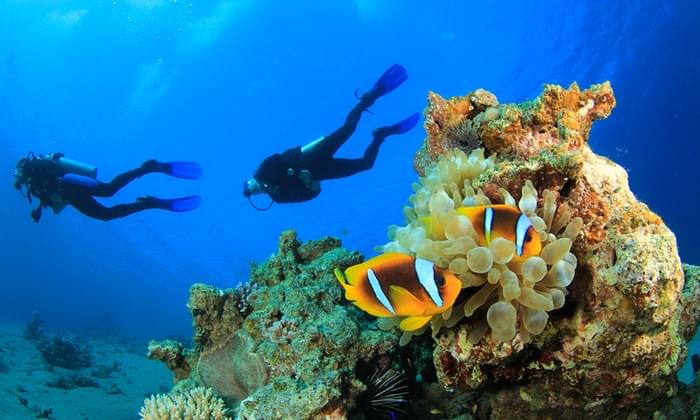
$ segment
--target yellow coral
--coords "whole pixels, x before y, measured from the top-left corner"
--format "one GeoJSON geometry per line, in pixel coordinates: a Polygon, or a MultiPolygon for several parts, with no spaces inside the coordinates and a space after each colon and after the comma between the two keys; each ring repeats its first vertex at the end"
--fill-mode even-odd
{"type": "Polygon", "coordinates": [[[199,419],[222,420],[229,420],[232,418],[226,415],[226,408],[223,400],[214,395],[210,388],[198,387],[188,391],[176,393],[171,395],[165,394],[157,395],[153,395],[145,400],[143,406],[139,413],[142,420],[182,420],[199,419]]]}
{"type": "MultiPolygon", "coordinates": [[[[584,225],[581,218],[572,218],[567,208],[562,208],[556,221],[557,205],[554,194],[546,189],[543,193],[543,205],[539,209],[537,192],[529,180],[523,187],[518,203],[503,187],[499,190],[504,204],[515,207],[529,218],[542,244],[541,252],[525,259],[515,256],[515,243],[499,237],[488,244],[477,244],[478,238],[469,220],[457,211],[459,207],[492,204],[490,199],[479,189],[474,188],[473,180],[495,164],[495,155],[486,158],[482,149],[473,150],[468,156],[461,150],[455,149],[442,156],[413,187],[415,192],[409,199],[411,206],[404,209],[408,224],[402,227],[392,226],[389,230],[391,242],[378,249],[383,252],[400,252],[430,260],[442,267],[447,267],[459,277],[463,284],[465,299],[450,311],[434,316],[430,324],[434,335],[443,327],[451,327],[466,316],[479,332],[468,337],[474,344],[489,330],[482,325],[484,317],[495,341],[510,341],[518,332],[524,341],[544,330],[548,320],[548,312],[563,307],[567,289],[573,279],[576,266],[576,257],[570,252],[573,241],[584,225]]],[[[412,336],[423,333],[426,328],[410,333],[404,333],[400,343],[406,344],[412,336]]],[[[381,328],[391,328],[401,320],[388,319],[381,322],[381,328]]]]}

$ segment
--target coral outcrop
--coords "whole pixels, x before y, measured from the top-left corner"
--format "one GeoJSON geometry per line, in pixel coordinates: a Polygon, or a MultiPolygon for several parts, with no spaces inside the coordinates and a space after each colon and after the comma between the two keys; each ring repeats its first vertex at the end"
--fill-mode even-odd
{"type": "Polygon", "coordinates": [[[189,352],[183,347],[182,343],[172,340],[165,340],[163,341],[151,341],[148,346],[148,351],[147,356],[149,359],[162,361],[174,374],[176,380],[186,379],[191,372],[191,368],[188,356],[189,352]]]}
{"type": "MultiPolygon", "coordinates": [[[[469,182],[471,189],[493,201],[503,200],[504,190],[520,201],[529,182],[538,193],[538,208],[546,199],[544,192],[562,209],[581,219],[581,235],[575,236],[571,249],[577,263],[564,307],[550,312],[547,324],[540,334],[523,337],[521,333],[504,342],[487,336],[477,342],[469,339],[475,326],[466,321],[439,335],[433,358],[440,383],[450,389],[482,391],[474,406],[480,416],[528,418],[538,416],[609,418],[643,408],[647,411],[676,388],[675,374],[683,360],[686,344],[698,322],[698,301],[694,286],[684,288],[684,275],[673,234],[653,212],[635,198],[629,188],[625,171],[608,159],[594,154],[586,143],[593,120],[607,117],[616,103],[610,85],[606,83],[581,91],[575,84],[567,89],[551,85],[534,101],[513,105],[500,105],[491,97],[488,107],[475,100],[476,93],[447,101],[431,93],[426,120],[428,138],[414,160],[419,173],[429,175],[444,154],[456,147],[466,153],[482,147],[493,162],[469,182]]],[[[444,179],[445,191],[454,199],[449,179],[444,179]]]]}
{"type": "Polygon", "coordinates": [[[333,273],[334,267],[344,268],[359,262],[360,255],[340,248],[340,242],[330,238],[301,243],[292,230],[280,235],[279,251],[262,265],[253,267],[249,283],[237,289],[219,290],[210,286],[196,284],[192,286],[188,303],[195,328],[195,348],[184,352],[177,345],[160,346],[153,342],[154,358],[164,361],[174,372],[179,381],[174,392],[196,386],[206,386],[225,401],[239,419],[325,418],[329,415],[344,416],[355,407],[354,400],[366,387],[355,373],[358,364],[369,364],[395,349],[398,339],[396,334],[381,331],[354,307],[345,305],[333,273]],[[191,366],[189,371],[181,366],[191,366]]]}
{"type": "Polygon", "coordinates": [[[609,83],[594,85],[582,92],[574,82],[567,90],[557,85],[545,85],[544,92],[534,100],[520,104],[500,104],[492,93],[479,89],[465,96],[446,100],[433,92],[429,93],[424,125],[428,136],[417,153],[414,162],[414,167],[419,174],[425,174],[425,168],[432,165],[443,154],[455,149],[460,149],[468,152],[481,147],[505,157],[525,159],[534,157],[541,151],[557,147],[558,152],[580,149],[587,141],[593,121],[607,118],[617,103],[609,83]]]}

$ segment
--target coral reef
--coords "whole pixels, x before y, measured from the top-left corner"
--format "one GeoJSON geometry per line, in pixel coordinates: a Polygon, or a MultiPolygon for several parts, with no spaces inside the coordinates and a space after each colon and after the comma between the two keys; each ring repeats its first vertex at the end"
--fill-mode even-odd
{"type": "Polygon", "coordinates": [[[292,230],[280,235],[278,252],[261,265],[254,265],[246,286],[224,290],[200,284],[192,285],[188,305],[193,317],[194,349],[175,342],[152,343],[148,353],[173,369],[177,383],[170,396],[152,397],[143,410],[163,410],[195,389],[207,393],[205,409],[224,410],[238,419],[335,418],[361,419],[381,415],[369,406],[388,394],[387,416],[404,409],[407,418],[492,419],[513,418],[673,418],[698,416],[697,385],[679,385],[675,375],[687,355],[687,345],[700,320],[700,269],[680,263],[673,232],[630,191],[624,169],[591,151],[587,143],[593,121],[609,116],[616,102],[609,83],[584,89],[547,85],[539,98],[520,104],[500,104],[494,95],[481,89],[463,97],[446,100],[431,92],[426,117],[427,138],[413,161],[420,178],[405,210],[406,224],[389,228],[390,242],[379,249],[426,258],[458,275],[463,287],[452,309],[430,319],[431,334],[402,333],[393,328],[401,319],[389,318],[377,321],[345,301],[332,272],[363,262],[361,255],[341,249],[339,241],[330,237],[301,244],[292,230]],[[500,231],[485,235],[486,218],[474,212],[487,210],[510,212],[524,227],[519,236],[500,231]],[[395,372],[385,378],[374,372],[395,372]]]}
{"type": "Polygon", "coordinates": [[[31,320],[25,327],[23,331],[23,335],[27,340],[37,341],[45,339],[45,334],[42,327],[43,321],[38,311],[33,311],[31,320]]]}
{"type": "MultiPolygon", "coordinates": [[[[446,101],[431,93],[426,120],[428,138],[415,159],[416,169],[425,176],[415,195],[419,196],[437,170],[444,191],[431,190],[428,200],[413,200],[416,216],[421,214],[415,203],[437,201],[437,195],[447,194],[454,202],[471,192],[451,189],[450,171],[441,170],[446,156],[457,156],[454,146],[474,157],[475,148],[483,148],[490,161],[468,182],[476,201],[507,202],[506,192],[522,203],[530,184],[538,194],[536,215],[545,220],[546,201],[553,200],[558,206],[552,220],[560,220],[564,211],[570,221],[580,217],[580,235],[565,235],[573,240],[567,261],[575,262],[575,273],[562,308],[548,312],[548,321],[539,335],[523,336],[521,327],[511,341],[486,336],[478,341],[470,340],[478,326],[466,321],[439,335],[433,358],[440,383],[448,389],[481,391],[473,409],[480,417],[505,418],[527,418],[539,416],[609,418],[644,406],[648,411],[676,389],[675,374],[683,360],[686,345],[698,323],[698,296],[693,276],[683,273],[673,235],[663,222],[630,192],[625,171],[609,160],[594,154],[586,144],[592,121],[607,117],[616,103],[608,83],[582,91],[574,84],[569,89],[548,85],[538,99],[518,105],[495,105],[482,109],[473,104],[473,95],[446,101]],[[455,137],[457,130],[465,137],[455,137]],[[455,127],[470,127],[460,131],[455,127]]],[[[414,232],[392,229],[390,234],[405,240],[419,228],[415,223],[406,227],[414,232]]],[[[424,241],[411,245],[417,254],[424,241]]],[[[444,255],[445,250],[431,246],[430,250],[444,255]]],[[[410,222],[414,213],[406,211],[410,222]]]]}
{"type": "Polygon", "coordinates": [[[665,401],[661,407],[653,412],[650,417],[661,420],[670,419],[677,419],[688,418],[697,419],[700,414],[700,383],[696,377],[693,382],[688,385],[680,383],[677,394],[665,401]]]}
{"type": "Polygon", "coordinates": [[[294,231],[286,231],[280,237],[278,252],[260,266],[253,266],[249,286],[223,290],[200,284],[192,285],[188,305],[193,316],[195,347],[191,352],[184,352],[171,343],[168,347],[175,350],[162,353],[183,355],[191,369],[184,381],[177,363],[167,363],[172,357],[158,357],[176,371],[178,382],[176,390],[199,385],[209,387],[235,411],[238,419],[273,418],[324,418],[328,415],[344,416],[355,408],[354,398],[367,387],[354,375],[357,364],[371,362],[395,349],[397,342],[396,334],[381,331],[357,309],[343,304],[342,294],[333,275],[334,267],[344,268],[360,262],[360,255],[343,250],[338,239],[327,238],[301,244],[294,231]]]}
{"type": "Polygon", "coordinates": [[[170,395],[154,395],[146,399],[139,413],[141,419],[146,420],[177,420],[198,419],[221,420],[230,420],[231,418],[227,413],[223,400],[215,396],[211,389],[198,387],[185,392],[177,392],[170,395]]]}
{"type": "Polygon", "coordinates": [[[92,366],[92,356],[89,348],[85,345],[81,345],[72,341],[65,337],[55,336],[52,339],[39,341],[37,347],[44,361],[49,365],[74,370],[92,366]]]}

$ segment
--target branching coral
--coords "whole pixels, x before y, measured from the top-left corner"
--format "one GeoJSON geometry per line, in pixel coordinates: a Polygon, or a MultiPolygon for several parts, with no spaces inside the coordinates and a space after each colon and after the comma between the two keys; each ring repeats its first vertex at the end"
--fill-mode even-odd
{"type": "Polygon", "coordinates": [[[142,420],[176,420],[197,419],[228,420],[232,419],[226,413],[226,409],[223,400],[214,395],[211,389],[202,387],[198,387],[185,392],[176,393],[172,395],[154,395],[144,400],[144,404],[139,413],[142,420]]]}
{"type": "MultiPolygon", "coordinates": [[[[529,180],[523,187],[520,200],[516,202],[508,190],[500,189],[503,204],[527,216],[537,236],[534,252],[522,254],[514,242],[501,234],[486,241],[467,215],[470,206],[492,206],[497,208],[481,189],[475,190],[471,182],[493,166],[495,157],[485,158],[482,149],[475,150],[468,156],[457,148],[443,155],[414,188],[415,192],[409,199],[412,206],[404,210],[408,224],[404,227],[391,227],[388,234],[393,241],[380,248],[384,252],[401,252],[431,261],[454,272],[463,283],[463,298],[449,311],[432,318],[430,325],[435,335],[443,326],[450,327],[466,316],[471,319],[474,327],[469,338],[472,343],[478,342],[490,328],[495,341],[510,341],[519,332],[522,339],[527,341],[530,335],[541,333],[547,325],[548,312],[564,306],[566,289],[573,279],[577,262],[576,257],[570,252],[573,240],[579,233],[583,225],[581,218],[572,218],[569,210],[564,206],[558,209],[554,193],[545,189],[539,208],[537,192],[529,180]]],[[[382,327],[394,326],[399,319],[382,320],[382,327]]],[[[407,343],[412,333],[405,332],[401,343],[407,343]]],[[[419,335],[425,329],[414,332],[419,335]]]]}

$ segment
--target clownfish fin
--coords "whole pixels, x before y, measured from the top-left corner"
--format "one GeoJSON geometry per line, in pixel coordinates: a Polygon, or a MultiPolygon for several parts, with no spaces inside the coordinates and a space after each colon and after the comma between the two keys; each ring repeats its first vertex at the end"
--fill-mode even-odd
{"type": "Polygon", "coordinates": [[[364,263],[371,267],[375,267],[383,265],[389,263],[394,263],[397,261],[407,261],[412,260],[412,257],[402,253],[394,252],[389,252],[378,255],[364,263]]]}
{"type": "Polygon", "coordinates": [[[336,278],[344,290],[344,294],[346,299],[352,301],[357,300],[356,292],[356,288],[351,287],[347,280],[345,276],[339,268],[335,268],[334,273],[336,278]]]}
{"type": "Polygon", "coordinates": [[[423,314],[425,311],[425,304],[406,289],[396,285],[389,285],[389,299],[392,303],[397,314],[402,315],[414,315],[423,314]]]}
{"type": "Polygon", "coordinates": [[[404,319],[400,322],[399,327],[402,331],[415,331],[419,329],[428,323],[432,317],[430,314],[425,316],[411,316],[404,319]]]}
{"type": "Polygon", "coordinates": [[[345,289],[347,285],[347,281],[344,275],[340,269],[336,268],[335,267],[334,272],[335,276],[338,281],[341,285],[345,289]]]}

